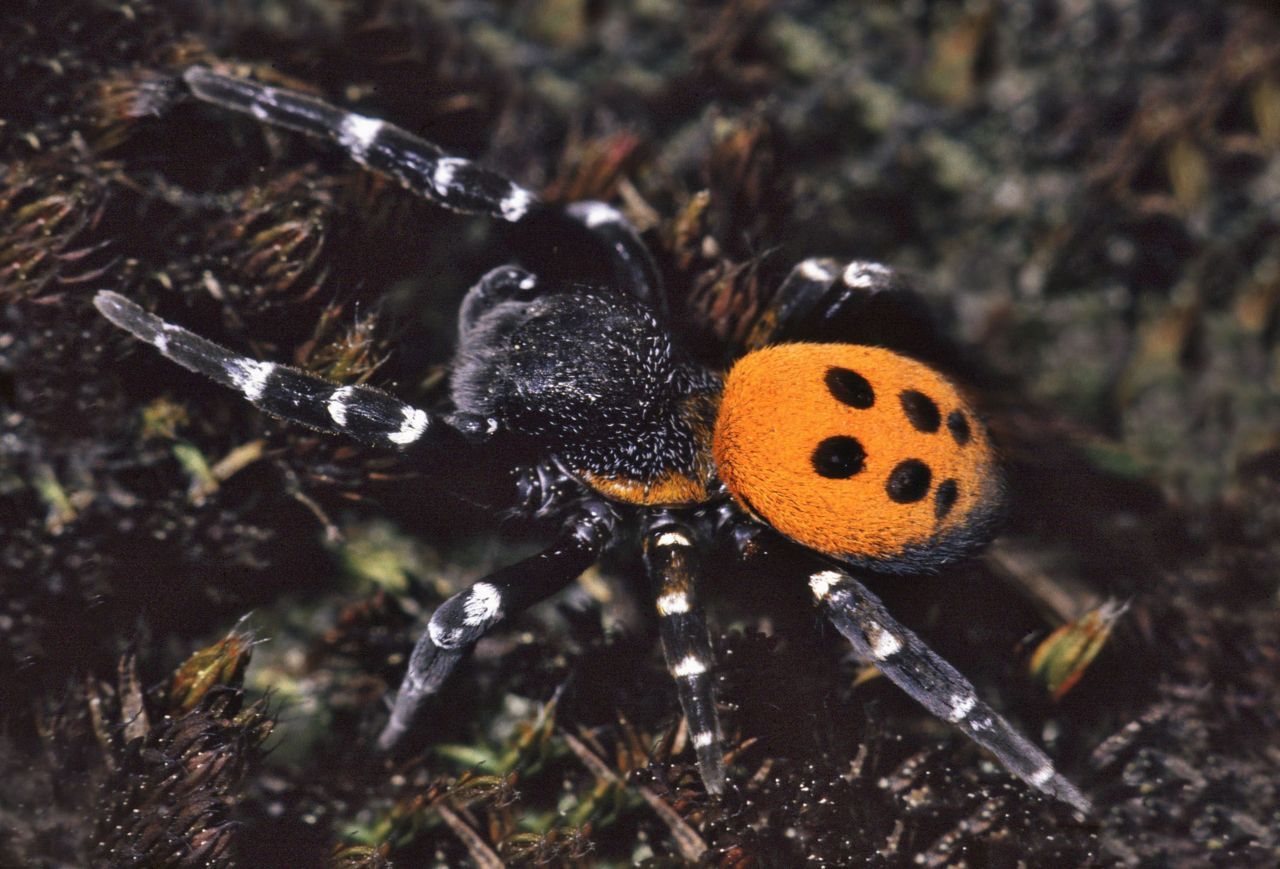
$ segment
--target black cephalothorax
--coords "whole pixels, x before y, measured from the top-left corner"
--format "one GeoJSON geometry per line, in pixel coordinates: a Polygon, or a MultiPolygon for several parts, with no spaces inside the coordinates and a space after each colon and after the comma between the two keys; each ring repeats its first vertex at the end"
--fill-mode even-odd
{"type": "Polygon", "coordinates": [[[874,263],[807,260],[791,270],[749,341],[752,349],[729,373],[707,370],[675,346],[655,266],[636,232],[618,211],[600,201],[553,207],[512,182],[380,120],[349,113],[311,97],[192,67],[164,98],[192,98],[333,142],[354,160],[441,206],[512,222],[517,229],[585,238],[600,257],[573,282],[574,262],[556,262],[545,277],[515,265],[493,269],[468,292],[459,314],[459,347],[452,371],[453,410],[438,414],[411,406],[372,386],[336,384],[297,369],[243,357],[150,314],[116,293],[101,291],[94,300],[103,315],[176,362],[232,388],[269,413],[381,448],[399,450],[427,466],[485,467],[485,502],[559,524],[560,532],[545,550],[477,582],[438,606],[415,648],[379,744],[390,749],[422,718],[420,712],[478,640],[504,621],[564,587],[591,565],[624,525],[637,525],[655,597],[663,646],[707,790],[719,794],[727,781],[712,680],[711,644],[698,595],[700,554],[721,537],[743,551],[753,535],[774,529],[789,538],[815,602],[860,654],[935,714],[956,725],[1032,786],[1087,811],[1088,801],[1038,750],[977,696],[971,684],[895,620],[855,576],[855,571],[935,567],[968,552],[986,537],[1002,491],[990,444],[962,392],[931,368],[888,350],[841,343],[779,343],[830,327],[852,312],[878,306],[901,312],[913,335],[932,333],[919,301],[894,271],[874,263]]]}
{"type": "Polygon", "coordinates": [[[630,299],[583,288],[542,293],[534,275],[508,266],[466,299],[461,316],[458,357],[453,368],[452,396],[459,413],[496,420],[500,426],[527,437],[553,452],[573,473],[608,495],[643,503],[694,503],[704,501],[711,472],[710,442],[720,378],[679,357],[670,338],[647,309],[630,299]],[[673,479],[687,482],[684,493],[676,493],[673,479]],[[630,488],[633,498],[619,494],[630,488]]]}

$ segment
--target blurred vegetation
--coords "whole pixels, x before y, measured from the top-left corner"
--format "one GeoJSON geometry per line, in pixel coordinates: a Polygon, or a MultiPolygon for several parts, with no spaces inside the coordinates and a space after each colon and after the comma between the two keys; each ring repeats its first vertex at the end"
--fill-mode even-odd
{"type": "Polygon", "coordinates": [[[1276,865],[1280,848],[1280,13],[1273,3],[1202,0],[774,0],[596,2],[13,0],[0,20],[0,778],[0,866],[20,866],[817,865],[1276,865]],[[547,530],[486,514],[387,457],[278,423],[115,331],[91,309],[92,292],[110,287],[214,340],[350,382],[374,381],[423,406],[443,401],[457,303],[471,282],[520,244],[499,226],[433,209],[315,144],[200,105],[140,117],[140,93],[194,62],[309,91],[403,126],[560,200],[609,198],[645,232],[688,336],[722,362],[779,273],[806,255],[873,258],[912,270],[970,356],[963,363],[1008,458],[1014,501],[1006,533],[985,557],[939,576],[882,582],[876,592],[1084,785],[1098,811],[1083,822],[1012,780],[964,739],[853,662],[797,589],[748,564],[712,558],[711,603],[734,792],[717,802],[701,791],[633,553],[623,546],[568,592],[480,644],[406,757],[382,758],[370,746],[423,618],[446,595],[529,550],[547,530]]]}

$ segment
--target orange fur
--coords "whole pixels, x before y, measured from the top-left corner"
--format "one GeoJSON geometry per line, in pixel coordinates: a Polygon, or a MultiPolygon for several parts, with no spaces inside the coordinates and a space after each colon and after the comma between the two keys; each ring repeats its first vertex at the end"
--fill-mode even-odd
{"type": "Polygon", "coordinates": [[[707,501],[707,480],[676,473],[670,473],[649,481],[620,477],[605,477],[581,470],[578,475],[594,489],[609,498],[626,503],[650,506],[685,506],[707,501]]]}
{"type": "Polygon", "coordinates": [[[686,506],[706,502],[710,496],[709,489],[714,477],[714,463],[710,453],[709,446],[720,397],[717,392],[700,392],[688,398],[680,405],[679,414],[688,425],[697,446],[696,454],[688,468],[672,468],[647,480],[623,476],[608,476],[583,469],[577,470],[577,475],[594,489],[607,497],[621,502],[646,506],[686,506]]]}
{"type": "Polygon", "coordinates": [[[714,433],[713,450],[719,475],[738,502],[796,541],[830,555],[857,560],[892,561],[906,552],[947,540],[973,524],[988,521],[998,505],[1001,487],[989,437],[968,403],[952,383],[926,365],[880,348],[854,344],[782,344],[746,354],[729,373],[714,433]],[[815,469],[812,456],[823,439],[839,436],[855,437],[865,452],[861,470],[843,479],[824,478],[815,469]],[[898,503],[888,495],[887,481],[900,462],[917,458],[932,471],[926,495],[911,503],[898,503]],[[834,367],[860,374],[874,391],[874,402],[864,410],[836,399],[825,378],[834,367]],[[899,396],[910,389],[922,393],[935,403],[941,422],[934,432],[921,431],[910,421],[899,396]],[[945,480],[955,480],[957,495],[948,513],[938,519],[938,488],[945,480]],[[963,446],[947,426],[947,417],[960,410],[968,425],[969,438],[963,446]]]}

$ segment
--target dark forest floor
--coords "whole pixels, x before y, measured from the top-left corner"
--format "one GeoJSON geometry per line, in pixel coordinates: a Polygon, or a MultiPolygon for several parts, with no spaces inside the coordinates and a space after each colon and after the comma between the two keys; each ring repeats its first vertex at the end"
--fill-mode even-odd
{"type": "Polygon", "coordinates": [[[1156,0],[649,2],[118,2],[10,0],[0,18],[0,866],[625,865],[990,865],[1271,866],[1280,861],[1280,17],[1274,3],[1156,0]],[[115,331],[90,306],[93,291],[109,287],[221,343],[348,381],[366,378],[426,407],[443,400],[458,300],[479,274],[511,257],[507,237],[491,224],[424,205],[313,143],[199,106],[138,119],[130,111],[139,86],[198,62],[319,93],[482,161],[554,200],[607,198],[645,231],[686,331],[723,359],[780,270],[809,255],[877,259],[914,272],[967,354],[963,367],[1007,456],[1013,502],[1005,532],[982,558],[939,575],[876,584],[886,603],[1052,755],[1097,804],[1087,820],[1024,787],[884,680],[866,677],[798,589],[734,563],[714,564],[709,592],[734,793],[721,802],[705,796],[686,743],[634,550],[623,546],[568,592],[485,641],[442,699],[411,758],[385,761],[369,748],[423,616],[451,592],[532,549],[548,529],[500,522],[384,456],[278,423],[115,331]],[[1028,666],[1036,647],[1087,636],[1089,614],[1112,602],[1128,605],[1092,663],[1057,691],[1028,666]]]}

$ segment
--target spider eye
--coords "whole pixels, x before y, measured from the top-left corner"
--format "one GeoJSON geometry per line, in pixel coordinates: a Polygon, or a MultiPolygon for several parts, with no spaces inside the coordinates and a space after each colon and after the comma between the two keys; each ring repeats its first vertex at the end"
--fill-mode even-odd
{"type": "Polygon", "coordinates": [[[820,476],[831,479],[847,479],[862,470],[866,456],[865,452],[857,439],[847,436],[833,436],[822,441],[814,452],[811,461],[815,472],[820,476]]]}
{"type": "Polygon", "coordinates": [[[732,496],[781,533],[813,549],[857,563],[888,570],[928,569],[966,553],[987,539],[1001,500],[1001,483],[990,442],[964,396],[940,374],[921,363],[880,348],[842,344],[787,344],[759,350],[740,359],[727,377],[712,444],[719,474],[732,496]]]}

